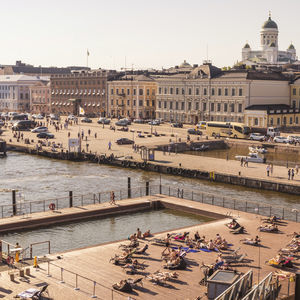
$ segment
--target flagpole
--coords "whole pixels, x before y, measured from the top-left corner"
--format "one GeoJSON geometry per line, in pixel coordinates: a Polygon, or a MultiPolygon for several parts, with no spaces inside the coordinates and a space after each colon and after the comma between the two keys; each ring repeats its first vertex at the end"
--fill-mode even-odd
{"type": "Polygon", "coordinates": [[[88,60],[89,52],[87,48],[87,50],[87,68],[88,66],[88,60]]]}

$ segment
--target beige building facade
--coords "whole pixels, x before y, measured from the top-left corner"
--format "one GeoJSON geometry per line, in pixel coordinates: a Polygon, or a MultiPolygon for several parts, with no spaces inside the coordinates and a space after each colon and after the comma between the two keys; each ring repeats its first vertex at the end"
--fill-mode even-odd
{"type": "Polygon", "coordinates": [[[127,75],[120,80],[108,81],[108,115],[112,117],[123,117],[134,119],[151,119],[155,117],[156,97],[157,84],[153,79],[144,75],[127,75]]]}
{"type": "Polygon", "coordinates": [[[290,91],[288,79],[281,74],[275,73],[266,73],[249,70],[236,70],[224,72],[210,64],[206,64],[195,68],[188,74],[177,74],[170,76],[162,76],[156,79],[158,85],[157,96],[156,117],[169,121],[188,123],[195,124],[199,121],[226,121],[245,122],[244,113],[246,107],[256,104],[284,104],[289,105],[290,101],[290,91]]]}
{"type": "Polygon", "coordinates": [[[51,94],[50,81],[46,81],[44,82],[39,82],[34,85],[30,87],[30,109],[31,113],[36,114],[41,114],[45,115],[50,113],[51,111],[51,101],[50,103],[51,94]]]}

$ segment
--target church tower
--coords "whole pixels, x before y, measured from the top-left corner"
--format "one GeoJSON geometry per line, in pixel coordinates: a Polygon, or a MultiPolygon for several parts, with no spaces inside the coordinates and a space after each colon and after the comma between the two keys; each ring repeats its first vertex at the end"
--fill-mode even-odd
{"type": "Polygon", "coordinates": [[[276,23],[271,19],[271,14],[269,14],[269,18],[268,19],[263,25],[260,33],[261,39],[261,44],[262,50],[266,50],[273,42],[278,49],[278,27],[276,23]]]}

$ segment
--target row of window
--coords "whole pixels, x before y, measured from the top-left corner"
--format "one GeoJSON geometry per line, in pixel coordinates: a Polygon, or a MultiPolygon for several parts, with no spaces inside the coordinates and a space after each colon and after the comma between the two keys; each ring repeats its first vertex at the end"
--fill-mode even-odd
{"type": "MultiPolygon", "coordinates": [[[[202,102],[202,110],[205,111],[209,108],[211,112],[215,111],[219,112],[222,111],[226,112],[228,111],[228,107],[230,107],[230,112],[235,112],[235,103],[227,104],[229,103],[212,103],[211,102],[209,107],[208,104],[204,102],[203,104],[202,102]],[[223,111],[222,108],[222,104],[223,104],[223,111]]],[[[158,108],[162,108],[162,103],[164,109],[185,110],[185,102],[175,102],[175,105],[173,105],[173,102],[162,101],[158,101],[158,108]],[[168,106],[169,103],[169,108],[168,106]]],[[[237,106],[237,110],[240,114],[244,108],[240,102],[237,106]]],[[[188,102],[187,105],[187,109],[190,111],[192,108],[192,102],[188,102]]],[[[199,102],[195,102],[195,107],[194,105],[195,110],[199,110],[199,102]]]]}
{"type": "Polygon", "coordinates": [[[78,82],[81,85],[92,85],[96,84],[100,85],[102,83],[104,85],[106,84],[105,80],[91,80],[87,81],[85,80],[82,80],[78,81],[51,81],[51,85],[63,86],[64,85],[78,85],[78,82]]]}
{"type": "MultiPolygon", "coordinates": [[[[115,89],[116,95],[125,95],[125,89],[123,88],[121,89],[117,88],[115,89]]],[[[139,89],[139,94],[140,96],[144,95],[144,89],[139,89]]],[[[146,89],[146,95],[149,96],[150,96],[150,89],[146,89]]],[[[128,87],[126,90],[126,95],[130,95],[130,90],[128,87]]],[[[137,92],[135,88],[134,88],[132,93],[134,94],[132,95],[136,95],[136,91],[137,92]]],[[[155,89],[152,89],[152,92],[151,92],[154,97],[155,94],[155,89]]],[[[111,91],[111,95],[115,94],[114,93],[114,89],[112,87],[111,91]]]]}
{"type": "Polygon", "coordinates": [[[56,90],[52,90],[52,95],[55,94],[68,94],[66,95],[73,94],[87,94],[92,95],[90,94],[96,95],[94,94],[100,95],[100,94],[104,95],[105,93],[105,89],[102,90],[102,93],[100,89],[79,89],[81,90],[75,89],[67,89],[61,90],[63,89],[58,90],[58,89],[56,90]]]}
{"type": "MultiPolygon", "coordinates": [[[[291,125],[295,123],[295,124],[299,124],[299,120],[298,116],[295,117],[295,121],[294,123],[294,119],[293,117],[289,117],[289,124],[291,125]]],[[[283,120],[283,125],[287,125],[287,119],[284,115],[283,120]]],[[[276,119],[277,123],[276,125],[281,125],[281,118],[278,117],[277,120],[276,119]]],[[[273,118],[270,118],[270,125],[275,125],[274,120],[273,118]]],[[[258,125],[258,121],[259,120],[255,119],[255,125],[258,125]]]]}
{"type": "MultiPolygon", "coordinates": [[[[243,96],[243,90],[242,88],[238,88],[238,95],[237,92],[237,88],[230,88],[232,89],[226,88],[210,88],[211,96],[219,95],[217,96],[228,96],[230,91],[230,96],[243,96]],[[224,95],[223,94],[223,89],[224,91],[224,95]]],[[[159,87],[158,94],[166,94],[164,95],[171,94],[182,95],[186,94],[186,89],[184,88],[177,88],[169,87],[171,88],[164,87],[166,88],[159,87]]],[[[193,88],[189,87],[191,88],[187,88],[187,94],[189,95],[193,95],[193,88]]],[[[204,96],[208,95],[208,88],[204,87],[202,92],[204,96]]],[[[200,95],[200,88],[195,88],[195,95],[200,95]]]]}
{"type": "MultiPolygon", "coordinates": [[[[114,101],[112,98],[111,102],[111,106],[113,106],[115,103],[118,107],[118,105],[122,105],[123,106],[125,102],[124,100],[118,100],[114,101]]],[[[146,100],[146,106],[150,106],[150,103],[151,103],[154,108],[155,105],[155,101],[153,100],[150,102],[150,100],[146,100]]],[[[139,102],[138,100],[139,106],[143,106],[143,100],[139,100],[139,102]]],[[[127,102],[127,106],[130,106],[130,101],[128,98],[127,102]]],[[[136,106],[136,102],[137,103],[135,99],[133,101],[133,106],[136,106]]]]}

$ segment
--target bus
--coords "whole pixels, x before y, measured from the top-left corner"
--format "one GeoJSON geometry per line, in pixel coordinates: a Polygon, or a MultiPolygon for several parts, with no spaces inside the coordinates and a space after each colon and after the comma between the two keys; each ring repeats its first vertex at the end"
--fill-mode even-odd
{"type": "Polygon", "coordinates": [[[29,130],[35,127],[36,126],[36,122],[35,122],[31,120],[19,120],[21,121],[16,121],[12,127],[12,130],[17,131],[21,131],[25,130],[23,131],[29,130]]]}
{"type": "Polygon", "coordinates": [[[206,123],[206,129],[207,135],[209,135],[215,137],[222,137],[220,136],[227,137],[243,139],[247,139],[249,137],[250,131],[250,127],[249,127],[242,123],[232,122],[215,122],[211,121],[206,123]]]}
{"type": "Polygon", "coordinates": [[[28,120],[28,115],[26,114],[16,114],[18,115],[13,115],[11,118],[12,121],[21,120],[28,120]]]}

